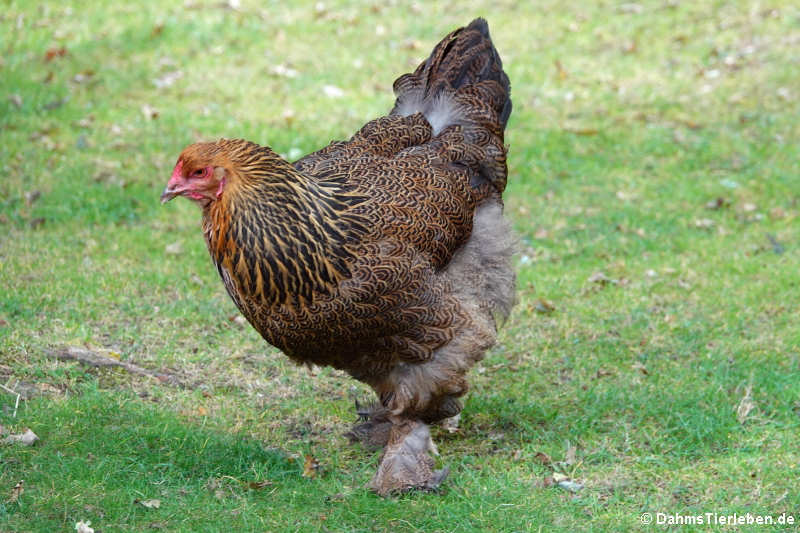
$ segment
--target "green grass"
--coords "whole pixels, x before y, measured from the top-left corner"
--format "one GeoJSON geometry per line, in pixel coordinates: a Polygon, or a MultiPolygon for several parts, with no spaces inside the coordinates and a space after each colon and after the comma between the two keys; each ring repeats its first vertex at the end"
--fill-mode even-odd
{"type": "MultiPolygon", "coordinates": [[[[31,395],[13,419],[13,395],[0,394],[0,424],[15,433],[29,426],[42,440],[32,449],[0,444],[0,531],[71,531],[80,519],[104,531],[649,531],[666,527],[640,524],[641,513],[800,515],[798,432],[800,428],[800,138],[797,46],[800,35],[800,10],[789,0],[766,2],[472,2],[470,6],[327,2],[295,4],[243,1],[239,11],[201,2],[90,3],[5,1],[0,22],[0,380],[31,395]],[[345,137],[392,106],[392,79],[413,67],[445,33],[479,15],[486,16],[512,83],[514,111],[507,130],[510,172],[505,206],[520,237],[518,305],[486,359],[474,370],[459,433],[433,432],[451,476],[440,494],[415,494],[384,500],[365,490],[379,455],[347,444],[341,434],[353,423],[352,392],[365,390],[334,370],[296,368],[252,331],[231,320],[237,315],[207,257],[195,207],[179,200],[164,208],[157,200],[181,148],[194,140],[242,136],[293,157],[345,137]],[[184,390],[115,370],[97,370],[54,360],[49,351],[69,344],[111,349],[129,363],[178,373],[193,385],[184,390]],[[586,485],[575,495],[545,482],[555,469],[586,485]],[[322,463],[315,479],[301,476],[307,453],[322,463]],[[736,412],[748,389],[755,407],[742,422],[736,412]],[[559,462],[575,447],[575,462],[542,465],[540,452],[559,462]],[[22,478],[26,491],[10,502],[11,489],[22,478]],[[340,99],[324,94],[326,84],[343,89],[340,99]],[[276,64],[297,71],[292,78],[275,72],[276,64]],[[63,48],[67,54],[46,61],[47,51],[63,48]],[[134,502],[160,498],[158,510],[134,502]],[[159,84],[177,70],[182,74],[168,87],[159,84]],[[613,282],[589,281],[599,271],[613,282]],[[144,115],[143,106],[158,110],[156,119],[144,115]],[[542,314],[541,298],[556,310],[542,314]]],[[[764,531],[764,527],[711,525],[679,530],[764,531]]]]}

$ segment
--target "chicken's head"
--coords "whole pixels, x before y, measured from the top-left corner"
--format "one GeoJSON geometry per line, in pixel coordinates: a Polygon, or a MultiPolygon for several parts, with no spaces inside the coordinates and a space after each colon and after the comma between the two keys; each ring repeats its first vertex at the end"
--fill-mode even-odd
{"type": "Polygon", "coordinates": [[[198,203],[202,208],[206,208],[221,197],[226,183],[226,166],[224,160],[217,151],[215,143],[196,143],[186,148],[179,157],[166,187],[161,196],[161,202],[164,203],[177,196],[184,196],[198,203]]]}

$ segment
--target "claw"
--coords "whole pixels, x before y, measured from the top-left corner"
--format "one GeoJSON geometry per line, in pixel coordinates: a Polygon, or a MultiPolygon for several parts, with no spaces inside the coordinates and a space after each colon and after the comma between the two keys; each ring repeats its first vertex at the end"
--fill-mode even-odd
{"type": "Polygon", "coordinates": [[[369,420],[370,416],[375,409],[374,403],[370,402],[363,404],[359,403],[358,398],[354,399],[355,406],[355,410],[359,420],[363,422],[369,420]]]}
{"type": "Polygon", "coordinates": [[[386,412],[382,407],[373,402],[362,404],[355,398],[355,408],[358,419],[361,423],[357,424],[349,431],[345,435],[351,443],[360,442],[369,448],[380,448],[386,445],[389,437],[389,431],[391,427],[391,422],[386,419],[386,412]]]}
{"type": "Polygon", "coordinates": [[[449,474],[449,467],[443,467],[443,468],[434,472],[433,475],[426,488],[428,490],[437,490],[441,484],[447,477],[449,474]]]}

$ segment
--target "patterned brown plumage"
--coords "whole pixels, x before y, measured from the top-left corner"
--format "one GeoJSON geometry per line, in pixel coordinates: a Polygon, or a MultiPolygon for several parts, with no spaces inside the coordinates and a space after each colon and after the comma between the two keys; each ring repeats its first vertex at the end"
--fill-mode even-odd
{"type": "Polygon", "coordinates": [[[511,110],[508,81],[482,18],[448,35],[414,73],[402,75],[395,83],[396,103],[390,115],[369,122],[347,142],[338,141],[291,164],[267,148],[240,139],[190,145],[182,152],[162,200],[185,194],[203,207],[203,228],[209,252],[232,299],[254,328],[268,341],[298,363],[335,366],[373,387],[381,401],[370,428],[380,426],[381,441],[388,441],[381,467],[371,486],[380,493],[439,484],[445,473],[432,471],[426,447],[432,446],[426,424],[457,414],[462,407],[457,399],[467,391],[466,372],[495,341],[497,316],[506,316],[513,301],[510,230],[503,218],[501,196],[506,184],[507,172],[503,132],[511,110]],[[406,474],[415,463],[420,470],[410,477],[406,474]]]}

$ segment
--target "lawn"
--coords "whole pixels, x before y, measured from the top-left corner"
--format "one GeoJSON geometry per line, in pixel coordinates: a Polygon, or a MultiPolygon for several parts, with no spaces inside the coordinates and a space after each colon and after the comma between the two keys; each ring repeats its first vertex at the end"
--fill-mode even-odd
{"type": "MultiPolygon", "coordinates": [[[[229,1],[63,2],[6,0],[0,16],[0,382],[24,396],[15,415],[15,395],[0,391],[0,433],[36,432],[36,445],[0,444],[0,531],[73,531],[80,520],[97,531],[444,531],[662,531],[657,518],[737,514],[800,519],[800,182],[800,10],[792,1],[490,2],[459,3],[229,1]],[[297,368],[241,321],[207,256],[196,207],[181,199],[162,207],[158,200],[181,148],[194,141],[238,136],[270,146],[291,159],[353,134],[366,121],[391,109],[393,78],[413,68],[443,35],[477,16],[486,17],[512,83],[514,110],[506,132],[510,173],[505,206],[520,239],[517,304],[496,345],[474,370],[459,432],[433,431],[451,475],[440,492],[381,499],[365,489],[380,455],[348,442],[342,435],[355,420],[352,400],[367,390],[336,370],[297,368]],[[178,378],[178,385],[115,367],[97,368],[57,357],[78,348],[178,378]]],[[[728,525],[718,519],[709,525],[668,526],[679,531],[794,531],[795,525],[728,525]]]]}

